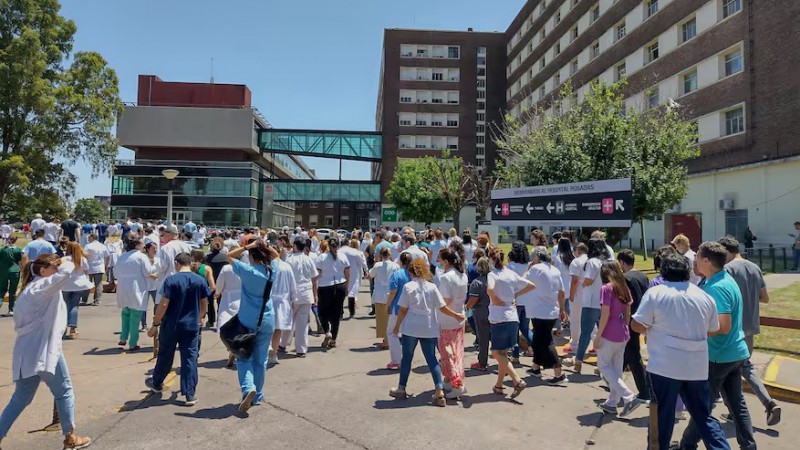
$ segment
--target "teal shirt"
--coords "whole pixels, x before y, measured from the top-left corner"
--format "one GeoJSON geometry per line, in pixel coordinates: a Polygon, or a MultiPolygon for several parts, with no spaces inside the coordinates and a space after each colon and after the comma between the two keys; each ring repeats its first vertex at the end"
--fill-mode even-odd
{"type": "Polygon", "coordinates": [[[715,300],[718,314],[730,314],[731,320],[731,331],[727,334],[720,334],[708,337],[709,355],[709,361],[717,363],[726,363],[740,361],[749,358],[750,354],[745,341],[742,325],[742,296],[739,288],[732,276],[723,270],[706,280],[703,290],[715,300]]]}

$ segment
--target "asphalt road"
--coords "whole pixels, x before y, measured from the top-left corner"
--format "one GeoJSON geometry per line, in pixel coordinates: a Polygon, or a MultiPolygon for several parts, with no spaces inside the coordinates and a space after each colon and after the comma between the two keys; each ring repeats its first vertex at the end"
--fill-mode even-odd
{"type": "MultiPolygon", "coordinates": [[[[647,409],[642,407],[625,420],[602,415],[594,403],[607,395],[596,375],[570,375],[571,382],[563,386],[549,386],[535,378],[527,378],[530,387],[514,403],[491,393],[495,374],[467,371],[469,395],[440,409],[429,405],[433,385],[419,350],[408,388],[416,397],[403,401],[391,399],[387,393],[398,381],[398,373],[384,370],[389,354],[374,347],[374,320],[367,316],[367,295],[362,293],[357,318],[343,323],[338,348],[323,353],[319,348],[321,337],[311,337],[312,349],[304,360],[288,355],[267,372],[266,403],[253,408],[249,418],[240,417],[235,410],[240,397],[236,372],[224,367],[226,353],[215,332],[203,332],[197,406],[184,408],[177,400],[178,377],[170,377],[164,395],[149,395],[143,384],[154,363],[151,359],[151,343],[143,336],[145,351],[128,355],[116,347],[119,316],[113,295],[106,294],[100,307],[80,307],[79,339],[63,343],[76,394],[77,432],[93,437],[95,449],[222,448],[383,449],[431,448],[444,449],[496,448],[499,444],[511,448],[606,449],[642,449],[646,446],[647,409]]],[[[59,432],[36,432],[51,421],[52,397],[44,385],[3,442],[3,450],[60,449],[59,432]]],[[[774,429],[767,429],[763,409],[754,396],[747,395],[760,448],[794,450],[800,437],[800,429],[791,426],[800,416],[800,405],[783,404],[783,421],[774,429]]],[[[14,389],[10,369],[14,336],[12,319],[4,317],[0,319],[0,339],[7,351],[0,358],[0,404],[5,405],[14,389]]],[[[736,448],[733,426],[725,425],[732,447],[736,448]]],[[[471,347],[465,358],[465,366],[476,359],[471,347]]],[[[686,425],[683,421],[676,426],[675,440],[686,425]]]]}

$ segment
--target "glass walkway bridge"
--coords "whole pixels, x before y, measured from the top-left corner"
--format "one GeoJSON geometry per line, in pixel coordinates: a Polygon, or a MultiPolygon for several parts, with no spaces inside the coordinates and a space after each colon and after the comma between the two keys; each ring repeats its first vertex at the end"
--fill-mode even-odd
{"type": "MultiPolygon", "coordinates": [[[[258,145],[262,154],[288,154],[302,156],[380,163],[382,155],[382,135],[378,132],[361,132],[269,129],[258,131],[258,145]]],[[[279,180],[267,178],[261,180],[273,186],[274,201],[315,202],[352,202],[377,203],[381,202],[380,181],[304,180],[279,180]]]]}

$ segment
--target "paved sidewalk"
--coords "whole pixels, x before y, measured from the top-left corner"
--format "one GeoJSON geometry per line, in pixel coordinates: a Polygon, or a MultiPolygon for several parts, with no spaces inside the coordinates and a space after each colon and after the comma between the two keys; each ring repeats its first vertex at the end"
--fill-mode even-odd
{"type": "Polygon", "coordinates": [[[785,287],[791,285],[795,283],[800,283],[800,273],[796,273],[786,272],[788,273],[773,274],[769,274],[764,277],[768,289],[776,289],[785,287]]]}
{"type": "MultiPolygon", "coordinates": [[[[460,403],[450,402],[445,409],[428,406],[433,386],[421,354],[418,350],[408,389],[418,395],[406,401],[391,400],[387,391],[397,383],[398,373],[384,370],[389,354],[374,347],[374,320],[366,316],[366,294],[362,294],[357,318],[343,323],[338,348],[323,353],[318,347],[322,338],[311,337],[312,349],[304,360],[289,355],[267,373],[266,403],[251,410],[250,418],[238,418],[235,409],[240,395],[235,371],[224,367],[226,353],[216,334],[204,331],[200,362],[199,403],[190,409],[176,403],[178,379],[172,377],[163,396],[148,395],[143,381],[153,366],[146,337],[144,353],[125,354],[116,346],[119,317],[112,295],[105,295],[102,307],[80,307],[80,339],[64,343],[75,390],[78,431],[96,439],[92,448],[108,450],[148,450],[158,448],[180,448],[387,449],[429,448],[446,449],[495,448],[501,444],[511,447],[533,446],[537,448],[640,450],[646,446],[647,408],[640,408],[626,420],[604,417],[593,402],[607,397],[598,378],[588,366],[585,375],[572,375],[569,385],[554,387],[530,377],[526,379],[530,386],[515,403],[490,393],[496,376],[490,373],[467,371],[469,393],[460,403]]],[[[28,433],[49,424],[53,398],[43,386],[3,443],[3,450],[56,449],[60,443],[59,433],[28,433]]],[[[763,409],[754,396],[747,395],[760,447],[773,450],[795,449],[800,438],[800,428],[791,426],[800,418],[800,405],[784,403],[783,422],[774,429],[767,429],[763,409]]],[[[12,394],[10,350],[14,335],[11,318],[0,318],[0,339],[7,349],[0,361],[0,408],[12,394]]],[[[724,425],[732,446],[736,448],[733,427],[724,425]]],[[[465,358],[465,366],[476,359],[471,347],[465,358]]],[[[674,439],[679,437],[687,422],[677,424],[674,439]]],[[[527,366],[517,369],[522,375],[527,366]]]]}

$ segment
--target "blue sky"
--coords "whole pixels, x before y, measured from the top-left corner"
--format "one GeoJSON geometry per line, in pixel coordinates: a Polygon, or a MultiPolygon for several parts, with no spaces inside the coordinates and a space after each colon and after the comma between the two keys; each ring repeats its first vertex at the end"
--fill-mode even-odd
{"type": "MultiPolygon", "coordinates": [[[[166,81],[208,82],[210,75],[210,62],[213,57],[215,82],[245,84],[253,91],[253,104],[278,128],[373,130],[384,28],[412,28],[490,31],[504,31],[525,2],[521,0],[284,0],[227,0],[223,2],[208,0],[62,0],[62,15],[76,21],[75,50],[99,51],[118,73],[122,101],[135,102],[137,97],[137,75],[154,74],[166,81]]],[[[76,198],[110,194],[110,179],[106,177],[91,180],[89,170],[77,166],[72,169],[79,178],[76,198]]],[[[323,177],[336,176],[336,164],[313,159],[309,164],[323,177]]],[[[358,178],[369,174],[357,162],[344,165],[345,176],[358,178]]],[[[132,152],[121,148],[119,158],[133,158],[132,152]]]]}

